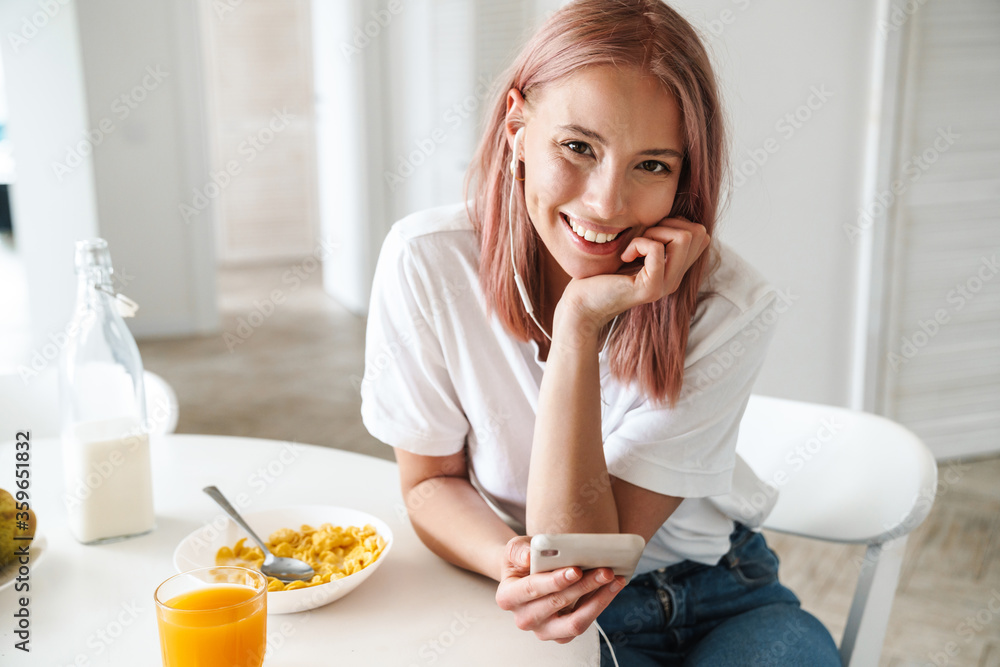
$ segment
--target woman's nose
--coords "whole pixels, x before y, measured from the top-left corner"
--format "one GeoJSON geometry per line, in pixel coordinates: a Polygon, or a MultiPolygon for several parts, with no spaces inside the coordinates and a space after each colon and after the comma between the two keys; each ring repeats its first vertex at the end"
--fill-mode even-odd
{"type": "Polygon", "coordinates": [[[627,195],[625,178],[616,170],[607,165],[603,165],[591,173],[583,200],[585,205],[597,216],[605,220],[610,220],[622,215],[626,208],[627,195]]]}

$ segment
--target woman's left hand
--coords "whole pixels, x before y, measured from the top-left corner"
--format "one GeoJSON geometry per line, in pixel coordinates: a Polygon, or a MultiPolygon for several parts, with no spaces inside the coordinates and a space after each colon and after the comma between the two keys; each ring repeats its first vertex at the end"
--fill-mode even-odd
{"type": "Polygon", "coordinates": [[[618,273],[571,280],[558,304],[555,317],[557,323],[561,315],[572,314],[598,330],[618,314],[635,306],[659,300],[677,290],[683,277],[698,258],[708,247],[711,239],[704,226],[681,217],[664,218],[656,225],[646,230],[643,235],[633,238],[620,257],[626,264],[618,273]],[[643,261],[640,269],[627,265],[641,257],[643,261]]]}

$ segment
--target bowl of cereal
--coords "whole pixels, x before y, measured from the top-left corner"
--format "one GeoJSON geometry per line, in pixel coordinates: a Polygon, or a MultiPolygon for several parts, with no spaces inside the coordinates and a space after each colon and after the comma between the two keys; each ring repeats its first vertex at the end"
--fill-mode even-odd
{"type": "MultiPolygon", "coordinates": [[[[362,511],[334,506],[310,505],[274,509],[242,514],[244,519],[261,537],[275,555],[298,558],[309,563],[317,573],[310,582],[285,582],[268,578],[267,610],[269,614],[293,613],[318,608],[345,596],[370,577],[386,558],[393,541],[392,531],[384,521],[362,511]]],[[[240,565],[258,570],[264,555],[242,529],[221,513],[216,519],[193,532],[181,541],[174,553],[174,564],[179,572],[216,565],[240,565]]]]}

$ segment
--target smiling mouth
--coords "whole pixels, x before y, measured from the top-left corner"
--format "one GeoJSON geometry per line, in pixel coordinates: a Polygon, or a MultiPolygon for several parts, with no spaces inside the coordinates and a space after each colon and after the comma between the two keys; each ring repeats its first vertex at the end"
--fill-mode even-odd
{"type": "Polygon", "coordinates": [[[613,242],[622,232],[608,233],[595,231],[586,227],[564,213],[560,212],[559,215],[575,234],[587,241],[597,244],[603,244],[613,242]]]}

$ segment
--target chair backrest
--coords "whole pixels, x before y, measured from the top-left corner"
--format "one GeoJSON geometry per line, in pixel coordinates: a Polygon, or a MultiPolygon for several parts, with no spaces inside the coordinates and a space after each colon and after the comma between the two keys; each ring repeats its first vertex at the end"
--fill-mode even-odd
{"type": "MultiPolygon", "coordinates": [[[[31,429],[33,438],[56,437],[60,434],[58,403],[58,382],[55,370],[47,369],[37,375],[26,379],[16,374],[0,375],[0,440],[13,439],[16,430],[31,429]]],[[[153,434],[172,433],[176,427],[179,414],[176,394],[167,382],[157,374],[145,370],[144,383],[146,395],[147,416],[153,434]]]]}
{"type": "Polygon", "coordinates": [[[149,371],[144,371],[144,384],[146,396],[146,404],[147,418],[151,425],[151,433],[157,434],[174,433],[179,417],[179,408],[177,396],[172,387],[160,376],[149,371]]]}
{"type": "Polygon", "coordinates": [[[899,424],[873,414],[831,406],[752,395],[741,423],[737,451],[765,484],[759,487],[760,499],[778,493],[778,500],[763,526],[774,530],[834,541],[856,543],[880,543],[903,536],[920,524],[929,512],[936,492],[937,468],[933,455],[918,437],[899,424]]]}

